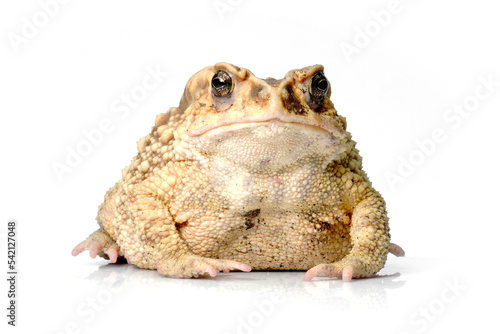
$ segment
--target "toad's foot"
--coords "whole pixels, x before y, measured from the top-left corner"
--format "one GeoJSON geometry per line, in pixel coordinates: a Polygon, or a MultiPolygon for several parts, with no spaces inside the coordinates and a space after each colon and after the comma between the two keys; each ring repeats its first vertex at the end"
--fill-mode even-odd
{"type": "Polygon", "coordinates": [[[246,272],[251,271],[251,267],[247,264],[246,264],[231,260],[226,260],[206,258],[194,255],[186,255],[176,259],[168,259],[160,261],[157,265],[157,269],[160,274],[170,277],[179,278],[189,278],[207,274],[212,277],[216,276],[218,272],[222,271],[226,273],[232,270],[237,269],[246,272]]]}
{"type": "MultiPolygon", "coordinates": [[[[319,264],[307,271],[304,277],[304,281],[310,281],[313,277],[324,276],[341,278],[345,282],[350,282],[353,278],[370,277],[374,275],[360,274],[367,271],[362,269],[366,267],[362,261],[352,257],[345,259],[337,263],[327,264],[319,264]]],[[[405,255],[404,250],[396,244],[390,242],[388,251],[398,257],[401,257],[405,255]]]]}
{"type": "Polygon", "coordinates": [[[358,274],[363,270],[359,270],[363,267],[362,261],[354,259],[350,259],[348,260],[343,260],[337,263],[327,264],[320,264],[308,270],[305,275],[303,279],[305,281],[309,281],[315,277],[324,276],[341,278],[345,282],[350,282],[354,278],[369,277],[371,276],[362,275],[358,274]]]}
{"type": "Polygon", "coordinates": [[[98,255],[106,259],[109,259],[112,263],[116,263],[119,259],[123,261],[123,254],[114,240],[103,230],[99,229],[91,234],[88,238],[79,244],[73,249],[72,254],[73,256],[77,256],[79,254],[88,247],[89,251],[90,258],[94,258],[98,255]]]}

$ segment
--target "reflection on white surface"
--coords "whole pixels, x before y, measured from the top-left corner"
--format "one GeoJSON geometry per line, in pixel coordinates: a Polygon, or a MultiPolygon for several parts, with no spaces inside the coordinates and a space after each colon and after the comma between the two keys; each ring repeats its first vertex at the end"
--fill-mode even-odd
{"type": "MultiPolygon", "coordinates": [[[[263,297],[278,300],[300,300],[305,302],[324,306],[329,308],[347,311],[353,307],[357,307],[374,310],[388,308],[387,291],[403,287],[405,282],[397,272],[390,274],[380,274],[373,278],[356,280],[350,283],[344,283],[340,280],[329,278],[317,278],[310,282],[303,282],[304,271],[268,272],[256,272],[244,273],[240,272],[222,273],[214,278],[182,279],[171,279],[163,277],[155,271],[143,270],[131,265],[124,264],[120,265],[106,264],[99,266],[98,270],[89,274],[86,279],[102,287],[116,289],[121,289],[131,283],[138,287],[153,287],[166,294],[170,291],[183,292],[197,292],[201,294],[215,294],[250,295],[256,298],[263,297]]],[[[390,272],[392,268],[386,268],[382,272],[390,272]]]]}
{"type": "MultiPolygon", "coordinates": [[[[51,321],[47,330],[51,333],[59,333],[67,327],[73,328],[75,333],[105,333],[104,328],[113,328],[115,332],[148,331],[166,333],[174,330],[189,333],[262,333],[311,331],[334,332],[341,329],[356,333],[384,328],[386,333],[439,333],[442,328],[449,328],[450,320],[462,311],[468,297],[470,285],[459,273],[459,262],[446,260],[399,258],[390,257],[384,269],[375,278],[354,280],[350,283],[328,278],[317,278],[310,282],[301,281],[305,272],[239,272],[223,273],[214,278],[182,279],[171,279],[163,277],[155,271],[140,269],[128,264],[114,265],[99,261],[73,263],[67,270],[73,271],[73,275],[67,283],[75,288],[59,298],[71,301],[63,317],[51,321]],[[449,289],[454,283],[458,288],[449,289]]],[[[456,322],[453,327],[460,327],[456,322]]]]}

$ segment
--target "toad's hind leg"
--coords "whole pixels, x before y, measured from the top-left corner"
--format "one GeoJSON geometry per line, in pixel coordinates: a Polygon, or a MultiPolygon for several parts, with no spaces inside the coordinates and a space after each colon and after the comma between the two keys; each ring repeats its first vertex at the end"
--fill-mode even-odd
{"type": "Polygon", "coordinates": [[[121,252],[119,247],[113,239],[109,235],[106,231],[101,228],[91,234],[83,241],[75,247],[72,251],[72,255],[76,256],[88,248],[90,257],[94,258],[98,255],[106,259],[109,259],[112,263],[121,262],[124,260],[123,253],[121,252]]]}
{"type": "Polygon", "coordinates": [[[176,222],[167,204],[170,199],[168,198],[169,186],[167,182],[168,174],[166,175],[158,175],[145,181],[129,192],[126,211],[127,218],[121,228],[124,232],[119,234],[118,241],[130,263],[142,268],[155,269],[161,274],[168,277],[183,278],[197,277],[203,275],[216,276],[219,271],[228,272],[235,269],[243,271],[251,271],[250,265],[227,259],[218,259],[208,258],[195,254],[190,248],[188,244],[181,236],[176,222]]]}

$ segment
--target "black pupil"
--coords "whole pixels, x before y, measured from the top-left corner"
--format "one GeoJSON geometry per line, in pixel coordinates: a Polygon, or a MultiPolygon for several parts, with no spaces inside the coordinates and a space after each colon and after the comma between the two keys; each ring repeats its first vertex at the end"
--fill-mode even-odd
{"type": "Polygon", "coordinates": [[[224,79],[220,77],[215,77],[217,78],[214,78],[212,82],[215,87],[217,88],[221,88],[225,85],[225,81],[224,79]]]}
{"type": "Polygon", "coordinates": [[[322,78],[321,79],[320,78],[318,82],[317,80],[316,87],[321,90],[326,90],[328,86],[328,84],[326,80],[327,79],[322,78]]]}

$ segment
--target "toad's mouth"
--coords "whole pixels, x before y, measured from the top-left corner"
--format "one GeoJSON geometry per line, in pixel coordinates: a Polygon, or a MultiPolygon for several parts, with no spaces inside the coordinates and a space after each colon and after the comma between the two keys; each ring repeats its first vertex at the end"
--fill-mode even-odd
{"type": "MultiPolygon", "coordinates": [[[[312,118],[298,117],[294,115],[275,115],[265,117],[245,116],[238,118],[226,118],[210,124],[201,124],[200,126],[191,128],[188,132],[190,139],[187,144],[191,146],[193,150],[205,157],[212,157],[216,168],[227,168],[222,166],[226,160],[233,166],[239,166],[253,172],[282,172],[294,166],[301,166],[305,164],[320,164],[319,168],[324,168],[329,162],[338,157],[346,148],[345,144],[346,134],[333,126],[312,118]]],[[[179,145],[181,150],[183,145],[179,145]]]]}
{"type": "Polygon", "coordinates": [[[229,132],[248,127],[277,124],[288,125],[293,125],[303,127],[313,131],[326,132],[330,135],[339,138],[344,136],[341,131],[332,125],[322,122],[292,115],[281,116],[273,115],[268,117],[256,116],[245,116],[237,118],[226,118],[212,124],[202,125],[191,129],[186,133],[191,137],[197,137],[209,133],[214,135],[229,132]]]}

